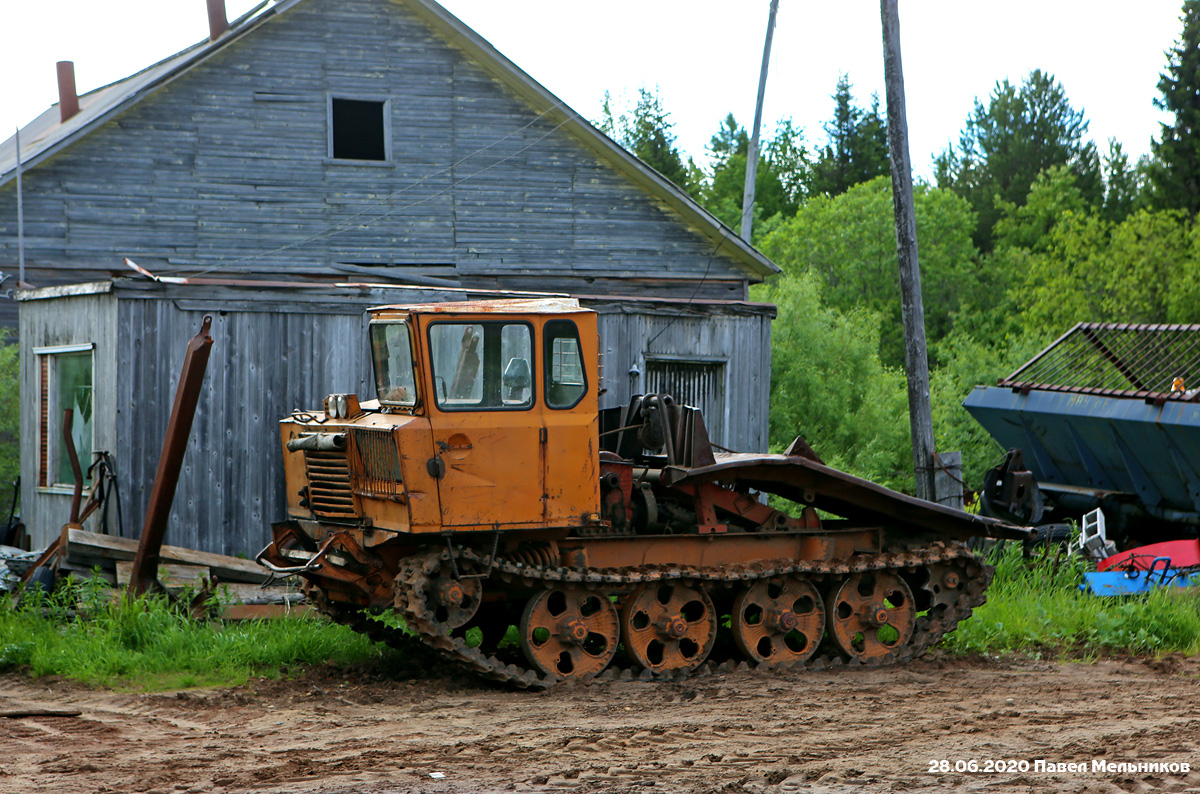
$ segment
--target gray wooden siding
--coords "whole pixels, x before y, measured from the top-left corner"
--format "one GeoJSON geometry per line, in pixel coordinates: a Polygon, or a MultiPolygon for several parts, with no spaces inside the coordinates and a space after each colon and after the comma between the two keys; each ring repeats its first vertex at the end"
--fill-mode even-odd
{"type": "MultiPolygon", "coordinates": [[[[394,0],[310,0],[261,26],[24,176],[27,278],[38,285],[81,281],[120,266],[126,255],[155,271],[329,275],[334,262],[350,262],[406,274],[451,276],[468,287],[555,290],[575,293],[745,299],[747,271],[686,221],[574,137],[535,113],[523,99],[394,0]],[[383,165],[333,161],[327,157],[327,96],[389,97],[393,160],[383,165]]],[[[0,189],[0,262],[16,259],[15,184],[0,189]]]]}
{"type": "Polygon", "coordinates": [[[725,415],[716,422],[705,423],[717,430],[712,441],[737,451],[762,452],[767,450],[770,364],[770,325],[772,314],[751,312],[719,314],[683,309],[660,309],[655,311],[634,313],[626,307],[588,304],[599,312],[603,385],[608,390],[601,398],[601,409],[627,404],[631,396],[646,389],[646,359],[719,362],[723,364],[725,415]],[[635,379],[628,374],[635,366],[641,374],[635,379]]]}
{"type": "MultiPolygon", "coordinates": [[[[119,341],[116,334],[117,299],[111,294],[102,293],[27,304],[21,314],[20,389],[22,430],[20,439],[22,519],[31,530],[34,548],[42,548],[58,535],[61,528],[69,520],[72,495],[62,489],[43,489],[39,487],[40,439],[40,370],[35,348],[94,343],[93,360],[93,449],[117,452],[119,435],[115,417],[114,393],[121,376],[117,361],[119,341]],[[64,305],[70,305],[70,311],[61,311],[64,305]]],[[[57,435],[60,431],[63,416],[48,416],[49,431],[57,435]]],[[[98,523],[98,514],[87,526],[93,529],[98,523]]],[[[85,470],[92,461],[80,460],[85,470]]],[[[108,516],[115,528],[115,512],[108,516]]]]}
{"type": "Polygon", "coordinates": [[[137,536],[149,496],[187,342],[200,327],[206,308],[213,316],[214,343],[171,514],[169,534],[171,543],[228,554],[257,552],[269,539],[269,524],[285,517],[278,421],[294,409],[319,407],[323,396],[335,391],[366,392],[368,371],[363,306],[345,306],[320,313],[268,311],[213,311],[209,301],[184,302],[149,299],[121,301],[117,331],[124,338],[154,340],[152,344],[123,346],[120,365],[127,374],[117,385],[118,427],[129,445],[123,459],[125,504],[139,519],[133,535],[137,536]]]}

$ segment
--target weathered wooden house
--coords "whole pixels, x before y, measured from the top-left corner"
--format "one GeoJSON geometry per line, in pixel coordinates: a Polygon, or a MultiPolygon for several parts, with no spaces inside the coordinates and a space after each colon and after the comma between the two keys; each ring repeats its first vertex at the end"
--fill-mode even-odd
{"type": "MultiPolygon", "coordinates": [[[[408,284],[745,300],[747,284],[776,272],[775,266],[668,181],[597,130],[432,0],[279,0],[225,27],[221,0],[210,0],[217,13],[210,39],[121,81],[76,98],[72,78],[60,85],[61,100],[21,131],[21,150],[26,280],[37,286],[87,281],[120,270],[125,255],[160,275],[200,275],[393,279],[408,284]]],[[[0,146],[0,268],[13,270],[18,256],[15,135],[0,146]]]]}
{"type": "Polygon", "coordinates": [[[403,286],[493,293],[530,289],[593,297],[589,304],[601,312],[607,406],[621,403],[633,392],[666,388],[705,408],[716,442],[742,450],[766,447],[770,308],[746,303],[748,287],[778,269],[666,179],[619,147],[432,0],[277,0],[227,25],[220,0],[210,0],[210,39],[119,82],[77,97],[70,78],[60,81],[60,103],[22,129],[20,153],[13,138],[0,144],[0,270],[15,273],[18,247],[23,247],[30,290],[17,302],[0,300],[0,323],[12,324],[19,304],[22,345],[22,503],[26,520],[43,542],[66,520],[68,497],[51,416],[73,403],[91,415],[79,446],[115,454],[127,535],[140,524],[184,346],[206,311],[216,315],[214,355],[172,521],[172,538],[217,552],[252,551],[282,508],[274,422],[293,408],[318,406],[323,395],[367,378],[361,318],[366,306],[403,301],[403,286]],[[188,279],[181,285],[138,276],[123,263],[125,256],[163,279],[188,279]]]}

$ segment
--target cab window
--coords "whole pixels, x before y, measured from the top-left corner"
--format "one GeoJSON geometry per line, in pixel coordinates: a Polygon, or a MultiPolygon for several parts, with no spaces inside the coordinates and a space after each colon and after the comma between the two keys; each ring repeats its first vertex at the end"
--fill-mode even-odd
{"type": "Polygon", "coordinates": [[[582,358],[578,329],[574,322],[567,320],[556,320],[546,323],[544,332],[545,346],[544,360],[545,372],[546,405],[553,409],[568,409],[578,404],[587,391],[586,376],[582,358]]]}
{"type": "Polygon", "coordinates": [[[375,376],[376,394],[381,403],[411,407],[416,403],[416,389],[409,328],[407,324],[402,322],[387,323],[371,323],[370,328],[371,350],[375,376]]]}
{"type": "Polygon", "coordinates": [[[436,405],[443,410],[487,410],[526,409],[533,405],[534,385],[532,375],[532,328],[526,323],[486,322],[469,323],[439,322],[429,326],[429,343],[436,405]]]}

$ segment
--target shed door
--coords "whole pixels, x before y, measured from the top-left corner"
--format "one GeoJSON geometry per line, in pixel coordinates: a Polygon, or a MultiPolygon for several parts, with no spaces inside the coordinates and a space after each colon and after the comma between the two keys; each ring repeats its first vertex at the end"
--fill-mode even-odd
{"type": "Polygon", "coordinates": [[[663,393],[671,395],[677,403],[689,405],[701,409],[710,440],[718,444],[728,445],[724,434],[725,422],[725,396],[724,392],[725,366],[724,361],[703,361],[646,358],[646,394],[663,393]]]}

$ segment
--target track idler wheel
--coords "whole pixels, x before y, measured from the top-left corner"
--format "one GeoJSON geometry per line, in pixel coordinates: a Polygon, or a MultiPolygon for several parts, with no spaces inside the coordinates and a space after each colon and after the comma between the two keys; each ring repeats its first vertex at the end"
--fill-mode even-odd
{"type": "Polygon", "coordinates": [[[529,663],[543,674],[559,679],[578,679],[598,674],[610,663],[617,649],[620,637],[619,620],[616,609],[607,596],[600,592],[573,587],[558,587],[535,594],[526,605],[520,622],[520,642],[522,650],[529,663]]]}
{"type": "Polygon", "coordinates": [[[483,590],[483,580],[479,578],[468,578],[462,574],[472,574],[474,570],[466,570],[460,564],[457,578],[452,568],[447,565],[440,570],[437,576],[430,579],[426,594],[427,601],[437,622],[447,629],[456,629],[465,625],[474,618],[482,600],[483,590]]]}
{"type": "Polygon", "coordinates": [[[731,628],[736,644],[746,658],[756,663],[772,665],[805,661],[815,653],[820,642],[825,622],[824,599],[810,581],[798,577],[781,577],[757,582],[740,592],[735,599],[731,616],[731,628]]]}
{"type": "Polygon", "coordinates": [[[627,651],[632,660],[642,667],[656,673],[668,671],[692,671],[708,657],[716,637],[718,624],[711,598],[704,590],[673,582],[643,586],[627,599],[621,613],[621,635],[627,651]]]}
{"type": "Polygon", "coordinates": [[[916,609],[911,589],[899,575],[886,571],[868,571],[851,576],[830,594],[827,605],[829,635],[838,649],[853,660],[864,662],[882,661],[903,649],[912,637],[916,619],[916,609]]]}

